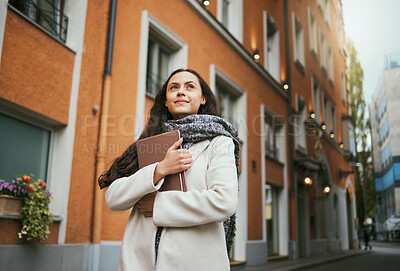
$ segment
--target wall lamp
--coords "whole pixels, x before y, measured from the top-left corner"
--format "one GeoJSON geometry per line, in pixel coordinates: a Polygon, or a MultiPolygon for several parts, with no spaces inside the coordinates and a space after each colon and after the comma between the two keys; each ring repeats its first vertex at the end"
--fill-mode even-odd
{"type": "Polygon", "coordinates": [[[282,86],[282,87],[286,92],[289,88],[289,84],[288,83],[284,83],[282,86]]]}
{"type": "Polygon", "coordinates": [[[313,182],[311,178],[311,177],[308,176],[303,179],[303,183],[307,186],[311,186],[313,182]]]}
{"type": "Polygon", "coordinates": [[[255,61],[258,61],[260,58],[259,50],[257,49],[256,48],[253,52],[253,57],[255,61]]]}
{"type": "Polygon", "coordinates": [[[209,6],[210,5],[210,1],[208,0],[203,0],[202,2],[204,6],[209,6]]]}
{"type": "Polygon", "coordinates": [[[311,111],[310,113],[310,117],[311,119],[315,119],[316,115],[314,111],[311,111]]]}
{"type": "Polygon", "coordinates": [[[322,122],[321,125],[321,129],[324,130],[326,129],[326,125],[325,122],[322,122]]]}
{"type": "Polygon", "coordinates": [[[327,195],[331,192],[331,186],[327,184],[323,186],[323,192],[326,196],[327,195]]]}
{"type": "Polygon", "coordinates": [[[330,138],[333,139],[334,139],[335,135],[333,131],[331,131],[330,134],[330,138]]]}
{"type": "Polygon", "coordinates": [[[341,142],[340,141],[339,146],[342,150],[344,148],[344,144],[345,143],[341,142]]]}

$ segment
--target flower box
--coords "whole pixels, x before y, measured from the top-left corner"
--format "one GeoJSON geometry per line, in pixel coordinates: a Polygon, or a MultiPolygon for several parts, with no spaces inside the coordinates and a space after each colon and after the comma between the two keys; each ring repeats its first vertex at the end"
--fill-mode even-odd
{"type": "Polygon", "coordinates": [[[24,200],[25,199],[17,197],[6,195],[0,195],[0,214],[5,215],[19,215],[23,206],[24,200]]]}

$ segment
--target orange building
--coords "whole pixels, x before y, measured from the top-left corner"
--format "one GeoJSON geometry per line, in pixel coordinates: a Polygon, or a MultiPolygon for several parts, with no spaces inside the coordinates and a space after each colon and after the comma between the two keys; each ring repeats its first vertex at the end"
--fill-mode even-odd
{"type": "MultiPolygon", "coordinates": [[[[237,229],[231,262],[245,262],[249,265],[264,263],[271,256],[287,256],[293,258],[331,251],[346,250],[352,247],[356,239],[355,224],[354,181],[350,174],[351,143],[355,139],[350,137],[352,126],[348,113],[343,23],[340,0],[304,1],[218,0],[204,1],[190,0],[82,1],[74,0],[60,1],[32,0],[14,1],[0,0],[5,9],[0,11],[0,128],[10,131],[7,140],[0,143],[7,157],[20,154],[14,168],[0,168],[0,178],[8,179],[28,171],[45,180],[54,195],[50,208],[56,217],[46,244],[34,247],[36,258],[31,261],[68,270],[115,270],[128,212],[111,212],[105,205],[104,192],[98,189],[97,178],[124,149],[137,139],[144,127],[155,93],[171,72],[177,68],[192,68],[200,73],[219,99],[222,116],[238,127],[241,144],[237,229]],[[331,190],[326,196],[321,190],[328,184],[331,190]],[[24,131],[24,136],[11,136],[14,131],[24,131]],[[312,178],[312,185],[304,184],[304,177],[312,178]]],[[[0,249],[6,260],[0,258],[0,266],[20,268],[15,255],[34,255],[17,237],[19,223],[18,216],[0,215],[1,228],[0,249]]]]}

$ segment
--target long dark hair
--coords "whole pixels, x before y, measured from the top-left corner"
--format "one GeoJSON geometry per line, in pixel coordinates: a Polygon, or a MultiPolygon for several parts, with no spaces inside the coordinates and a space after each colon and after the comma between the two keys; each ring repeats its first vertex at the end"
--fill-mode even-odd
{"type": "MultiPolygon", "coordinates": [[[[156,95],[155,98],[154,104],[150,111],[150,116],[147,124],[139,139],[148,137],[162,133],[162,126],[164,122],[173,118],[165,104],[167,87],[171,77],[180,72],[190,72],[198,78],[201,88],[202,93],[206,99],[206,103],[200,106],[197,114],[219,115],[217,100],[210,88],[201,76],[196,71],[189,69],[178,69],[171,73],[171,74],[156,95]]],[[[137,153],[136,142],[134,142],[125,150],[123,154],[115,159],[109,169],[100,175],[98,182],[101,189],[102,189],[108,186],[115,180],[122,177],[130,176],[138,170],[137,153]]]]}

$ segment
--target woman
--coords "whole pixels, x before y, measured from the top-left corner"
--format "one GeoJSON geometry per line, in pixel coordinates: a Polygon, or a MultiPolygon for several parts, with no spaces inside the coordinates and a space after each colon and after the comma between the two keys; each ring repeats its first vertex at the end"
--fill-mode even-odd
{"type": "Polygon", "coordinates": [[[119,265],[119,270],[168,270],[230,270],[228,253],[234,234],[234,215],[238,201],[238,183],[237,183],[239,144],[236,131],[233,126],[217,115],[217,105],[215,97],[206,83],[195,71],[188,69],[179,69],[172,73],[156,96],[150,115],[149,121],[140,139],[173,130],[178,129],[182,138],[169,148],[164,159],[160,162],[138,169],[136,146],[135,142],[119,157],[115,159],[109,170],[99,177],[100,188],[108,187],[105,196],[107,205],[112,211],[132,210],[125,229],[119,265]],[[164,180],[164,176],[186,170],[186,180],[187,192],[175,191],[157,192],[164,180]],[[144,217],[145,212],[153,212],[152,217],[144,217]],[[146,206],[153,206],[148,210],[146,206]]]}

